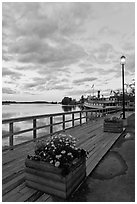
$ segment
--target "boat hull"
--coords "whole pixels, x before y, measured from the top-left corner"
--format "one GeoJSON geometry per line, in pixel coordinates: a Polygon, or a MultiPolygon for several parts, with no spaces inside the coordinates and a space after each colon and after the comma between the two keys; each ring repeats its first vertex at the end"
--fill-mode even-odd
{"type": "Polygon", "coordinates": [[[95,109],[102,109],[104,107],[101,105],[95,105],[88,103],[84,103],[84,107],[86,108],[95,109]]]}
{"type": "Polygon", "coordinates": [[[117,108],[121,106],[111,105],[113,104],[109,105],[108,103],[106,104],[102,104],[104,105],[97,103],[99,104],[93,104],[85,102],[84,105],[85,108],[92,109],[97,109],[110,108],[117,108]]]}

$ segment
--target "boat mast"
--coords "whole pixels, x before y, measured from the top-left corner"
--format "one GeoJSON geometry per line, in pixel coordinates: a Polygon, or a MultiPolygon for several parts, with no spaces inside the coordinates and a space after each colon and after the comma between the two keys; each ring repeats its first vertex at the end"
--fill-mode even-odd
{"type": "Polygon", "coordinates": [[[93,90],[93,99],[94,97],[94,83],[91,87],[93,90]]]}

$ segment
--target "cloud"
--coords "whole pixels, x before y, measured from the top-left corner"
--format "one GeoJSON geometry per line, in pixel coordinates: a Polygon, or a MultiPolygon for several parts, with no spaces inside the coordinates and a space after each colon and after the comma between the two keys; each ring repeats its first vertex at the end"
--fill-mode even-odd
{"type": "Polygon", "coordinates": [[[65,81],[65,83],[59,80],[59,77],[58,77],[48,80],[45,86],[45,89],[48,90],[66,90],[64,89],[68,90],[66,89],[71,89],[71,85],[66,83],[65,81]]]}
{"type": "Polygon", "coordinates": [[[90,89],[86,90],[72,90],[67,92],[67,95],[70,96],[79,96],[80,98],[81,95],[90,94],[91,93],[91,89],[89,90],[90,89]]]}
{"type": "MultiPolygon", "coordinates": [[[[42,43],[42,42],[38,45],[40,46],[35,45],[31,46],[30,47],[28,43],[22,43],[24,44],[24,48],[25,50],[25,46],[29,48],[27,49],[26,47],[27,52],[21,53],[21,55],[18,55],[17,59],[19,62],[26,63],[31,63],[41,65],[50,65],[56,67],[62,67],[70,65],[79,61],[80,59],[85,57],[86,55],[86,54],[82,47],[79,46],[75,44],[67,42],[69,43],[67,45],[63,45],[61,44],[57,47],[52,47],[47,44],[48,43],[42,43]],[[36,47],[36,49],[33,49],[33,47],[36,47]]],[[[32,43],[35,44],[35,41],[32,43]]],[[[19,47],[23,47],[21,46],[19,45],[19,47]]]]}
{"type": "Polygon", "coordinates": [[[114,36],[119,32],[113,29],[111,29],[107,26],[103,26],[99,31],[98,33],[102,35],[100,36],[105,35],[103,36],[108,36],[108,38],[111,34],[111,36],[114,35],[114,36]]]}
{"type": "Polygon", "coordinates": [[[97,78],[95,77],[83,77],[85,78],[77,79],[73,80],[73,84],[76,84],[80,85],[81,83],[90,82],[97,80],[97,78]]]}
{"type": "MultiPolygon", "coordinates": [[[[85,73],[90,74],[97,76],[97,75],[106,76],[113,73],[117,72],[117,71],[116,67],[114,67],[111,65],[108,66],[108,64],[104,64],[103,66],[99,64],[98,66],[98,64],[93,66],[93,64],[88,64],[84,63],[86,64],[80,64],[81,69],[82,69],[81,73],[85,73]]],[[[98,79],[100,78],[96,77],[97,80],[100,80],[98,79]]]]}
{"type": "Polygon", "coordinates": [[[35,83],[31,82],[33,83],[28,83],[24,85],[24,88],[27,89],[31,89],[35,87],[40,86],[36,83],[35,83]]]}
{"type": "Polygon", "coordinates": [[[7,56],[14,56],[14,60],[26,64],[30,63],[33,64],[44,65],[49,63],[54,67],[58,66],[59,67],[67,66],[77,62],[86,55],[83,47],[72,42],[65,37],[68,31],[74,33],[73,31],[76,30],[77,32],[81,21],[83,22],[86,18],[87,14],[87,10],[89,10],[89,6],[87,4],[63,3],[13,3],[3,3],[3,45],[7,51],[3,54],[3,58],[5,61],[11,59],[7,56]],[[16,43],[13,42],[16,40],[16,43]]]}
{"type": "Polygon", "coordinates": [[[16,94],[17,92],[18,91],[12,90],[12,89],[7,87],[3,87],[2,89],[2,93],[5,94],[16,94]]]}
{"type": "Polygon", "coordinates": [[[41,39],[53,36],[57,33],[63,35],[71,35],[75,33],[80,32],[84,23],[84,22],[89,16],[93,18],[92,11],[92,4],[90,3],[38,3],[3,3],[3,23],[4,31],[6,31],[6,28],[9,27],[14,37],[19,38],[17,37],[24,36],[22,37],[34,36],[34,35],[41,39]]]}
{"type": "Polygon", "coordinates": [[[34,96],[36,95],[37,97],[38,93],[34,92],[33,93],[33,89],[32,91],[24,91],[24,94],[33,95],[31,96],[35,95],[34,96]]]}
{"type": "Polygon", "coordinates": [[[69,84],[62,84],[60,85],[56,85],[51,89],[60,90],[64,90],[71,89],[73,88],[67,85],[69,84]]]}
{"type": "Polygon", "coordinates": [[[115,73],[116,73],[116,69],[112,68],[109,69],[105,68],[107,69],[103,68],[97,68],[96,70],[99,74],[104,75],[115,73]]]}
{"type": "Polygon", "coordinates": [[[56,91],[63,95],[67,91],[71,91],[76,94],[81,93],[79,89],[78,91],[72,90],[80,85],[81,91],[85,89],[86,82],[88,83],[94,79],[98,85],[102,81],[112,78],[117,79],[120,74],[120,69],[119,58],[123,53],[127,56],[126,73],[129,77],[135,72],[134,45],[135,41],[134,22],[134,4],[126,3],[117,3],[73,2],[40,2],[24,2],[16,3],[3,2],[2,7],[3,10],[2,15],[3,26],[2,33],[2,38],[3,76],[4,86],[9,86],[9,77],[14,83],[10,86],[16,87],[24,93],[36,94],[43,93],[41,97],[49,97],[47,93],[56,91]],[[17,85],[18,79],[20,79],[19,83],[17,85]],[[81,73],[84,77],[82,78],[81,73]]]}
{"type": "Polygon", "coordinates": [[[92,53],[94,53],[94,55],[96,58],[96,62],[99,64],[107,64],[111,62],[111,60],[110,55],[111,55],[116,52],[112,44],[106,43],[104,43],[100,45],[99,48],[93,50],[92,53]]]}
{"type": "Polygon", "coordinates": [[[4,77],[8,76],[11,77],[12,80],[20,79],[23,74],[18,72],[16,72],[4,67],[2,70],[2,76],[4,77]]]}
{"type": "Polygon", "coordinates": [[[22,91],[23,89],[25,93],[30,93],[34,95],[37,93],[38,95],[39,91],[43,91],[46,90],[45,85],[46,87],[46,82],[47,80],[43,78],[38,77],[34,77],[32,81],[33,82],[28,82],[23,84],[22,87],[22,91]],[[26,91],[27,89],[27,92],[26,91]]]}
{"type": "Polygon", "coordinates": [[[117,59],[118,53],[114,47],[113,44],[107,43],[100,43],[96,44],[96,47],[91,48],[93,49],[88,50],[88,56],[83,62],[79,64],[80,68],[84,71],[82,72],[93,73],[102,71],[101,73],[103,74],[103,69],[104,69],[104,73],[105,75],[105,70],[111,70],[113,66],[112,65],[113,62],[114,64],[117,59]],[[105,68],[101,68],[101,67],[105,66],[103,67],[105,68]]]}
{"type": "Polygon", "coordinates": [[[48,77],[48,76],[44,78],[40,77],[35,77],[33,78],[33,82],[29,82],[28,84],[28,82],[21,87],[25,90],[31,91],[29,92],[33,91],[37,92],[42,91],[42,92],[48,90],[65,90],[73,88],[65,82],[69,80],[68,79],[64,80],[64,79],[59,80],[59,76],[55,76],[54,74],[54,76],[51,80],[51,77],[48,77]]]}
{"type": "Polygon", "coordinates": [[[131,54],[128,54],[126,55],[127,59],[126,61],[126,65],[125,65],[128,71],[132,73],[136,72],[135,71],[135,53],[131,54]]]}
{"type": "Polygon", "coordinates": [[[127,43],[126,41],[122,47],[124,51],[125,50],[127,52],[134,52],[135,50],[135,44],[133,42],[129,42],[129,40],[127,43]]]}

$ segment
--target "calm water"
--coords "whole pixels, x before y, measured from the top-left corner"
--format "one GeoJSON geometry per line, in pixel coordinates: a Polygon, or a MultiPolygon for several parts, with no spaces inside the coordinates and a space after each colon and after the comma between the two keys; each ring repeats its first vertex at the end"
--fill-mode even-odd
{"type": "MultiPolygon", "coordinates": [[[[19,117],[30,116],[37,115],[50,114],[63,112],[76,111],[80,110],[79,107],[69,107],[63,106],[59,104],[11,104],[9,105],[2,105],[2,119],[16,118],[19,117]]],[[[33,127],[32,126],[32,120],[29,121],[14,123],[14,131],[17,131],[29,128],[33,127]]],[[[28,132],[20,135],[14,136],[14,143],[17,144],[23,142],[21,141],[26,141],[32,138],[32,132],[28,132]]],[[[37,125],[40,126],[47,124],[49,124],[49,121],[46,119],[41,119],[37,120],[37,125]]],[[[37,131],[38,137],[42,136],[44,132],[44,134],[45,134],[49,132],[49,130],[47,127],[46,129],[42,129],[37,131]]],[[[3,134],[8,133],[8,126],[7,124],[2,126],[2,132],[3,134]]],[[[4,138],[6,139],[3,139],[3,146],[8,145],[8,138],[4,138]]],[[[63,126],[58,126],[60,125],[54,127],[54,131],[60,130],[59,129],[63,126]]],[[[57,116],[56,121],[61,121],[62,117],[58,117],[57,116]]],[[[68,115],[67,117],[69,117],[66,119],[70,119],[71,116],[68,115]]],[[[67,123],[66,123],[67,126],[71,125],[67,123]]]]}
{"type": "Polygon", "coordinates": [[[75,111],[80,110],[79,107],[66,107],[59,104],[12,104],[10,105],[3,105],[2,108],[2,119],[6,119],[19,117],[28,116],[36,115],[49,114],[62,112],[75,111]]]}

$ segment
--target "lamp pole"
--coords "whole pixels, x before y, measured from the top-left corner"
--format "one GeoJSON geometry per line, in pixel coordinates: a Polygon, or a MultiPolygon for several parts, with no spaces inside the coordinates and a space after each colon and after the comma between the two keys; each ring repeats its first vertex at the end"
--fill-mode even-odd
{"type": "Polygon", "coordinates": [[[122,73],[122,81],[123,95],[123,119],[125,119],[125,99],[124,86],[124,69],[125,61],[126,57],[124,56],[121,57],[122,73]]]}

